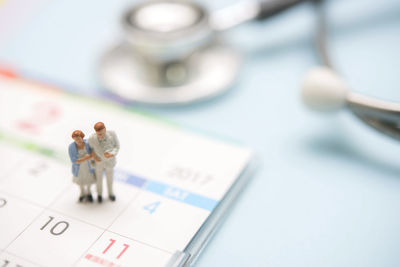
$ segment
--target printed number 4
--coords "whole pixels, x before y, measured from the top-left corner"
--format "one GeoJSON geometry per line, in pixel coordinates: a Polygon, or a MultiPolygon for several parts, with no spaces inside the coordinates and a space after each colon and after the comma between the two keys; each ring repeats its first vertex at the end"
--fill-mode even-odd
{"type": "Polygon", "coordinates": [[[153,214],[156,210],[160,204],[162,202],[158,201],[156,202],[155,202],[148,204],[143,207],[145,209],[143,210],[147,210],[150,214],[153,214]]]}

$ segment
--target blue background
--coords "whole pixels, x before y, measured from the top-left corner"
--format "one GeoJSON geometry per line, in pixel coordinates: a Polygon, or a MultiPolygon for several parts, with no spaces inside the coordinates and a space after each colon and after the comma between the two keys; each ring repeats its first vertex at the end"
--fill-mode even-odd
{"type": "MultiPolygon", "coordinates": [[[[400,144],[368,128],[346,111],[326,116],[313,113],[302,105],[299,95],[299,87],[304,73],[317,63],[311,45],[313,10],[306,4],[267,22],[243,25],[226,34],[226,38],[243,51],[246,57],[238,84],[227,94],[211,101],[184,107],[169,108],[139,107],[192,127],[235,138],[254,148],[260,155],[263,165],[234,206],[223,225],[197,262],[196,267],[213,266],[400,266],[400,144]]],[[[99,57],[104,50],[121,37],[118,21],[121,11],[129,5],[129,1],[57,0],[44,3],[24,27],[15,32],[9,41],[0,45],[0,62],[6,62],[26,74],[63,85],[67,89],[95,95],[101,87],[96,70],[99,57]]],[[[362,0],[342,1],[329,1],[329,14],[332,32],[330,43],[335,62],[354,90],[388,100],[400,101],[400,0],[362,0]]],[[[232,2],[227,0],[215,2],[206,3],[212,9],[222,7],[232,2]]]]}

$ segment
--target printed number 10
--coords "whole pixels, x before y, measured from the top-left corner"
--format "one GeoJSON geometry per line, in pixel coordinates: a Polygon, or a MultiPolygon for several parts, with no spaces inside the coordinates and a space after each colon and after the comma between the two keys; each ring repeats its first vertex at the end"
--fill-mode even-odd
{"type": "MultiPolygon", "coordinates": [[[[59,221],[50,229],[50,233],[53,235],[60,235],[64,233],[68,228],[69,227],[69,223],[65,221],[59,221]],[[58,229],[58,230],[55,229],[59,228],[58,229]],[[59,226],[61,227],[58,227],[59,226]]],[[[41,230],[45,229],[48,224],[55,218],[51,216],[49,216],[50,219],[48,220],[46,224],[41,227],[40,230],[41,230]]]]}
{"type": "MultiPolygon", "coordinates": [[[[113,245],[116,241],[117,240],[112,239],[108,239],[110,240],[110,244],[107,247],[102,253],[105,254],[113,245]]],[[[124,248],[123,249],[120,253],[116,258],[117,259],[119,259],[125,252],[129,247],[129,245],[125,244],[123,244],[124,248]]]]}

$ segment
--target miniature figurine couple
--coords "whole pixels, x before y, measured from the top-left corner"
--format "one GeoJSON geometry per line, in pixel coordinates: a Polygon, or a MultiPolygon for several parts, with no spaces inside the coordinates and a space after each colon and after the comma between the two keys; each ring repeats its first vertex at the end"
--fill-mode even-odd
{"type": "Polygon", "coordinates": [[[103,173],[105,172],[107,182],[108,194],[110,200],[115,201],[115,196],[112,189],[113,181],[113,170],[116,163],[116,156],[118,153],[120,147],[118,139],[115,132],[107,130],[103,122],[97,122],[94,126],[95,133],[90,136],[88,140],[84,139],[85,136],[83,132],[79,130],[75,130],[72,134],[72,139],[75,141],[69,145],[69,154],[72,164],[73,181],[80,186],[80,191],[79,203],[86,199],[86,200],[93,203],[93,198],[89,187],[96,182],[98,203],[102,203],[102,193],[103,173]]]}

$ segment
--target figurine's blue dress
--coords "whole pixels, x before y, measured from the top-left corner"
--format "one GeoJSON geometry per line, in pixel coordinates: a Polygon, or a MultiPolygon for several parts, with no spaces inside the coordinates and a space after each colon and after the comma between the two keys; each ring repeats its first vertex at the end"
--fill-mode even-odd
{"type": "Polygon", "coordinates": [[[78,149],[75,142],[71,143],[69,147],[69,154],[72,164],[73,182],[79,185],[90,185],[94,183],[95,183],[95,181],[94,170],[91,168],[89,160],[81,163],[75,163],[75,161],[91,153],[91,150],[87,143],[87,142],[84,138],[85,146],[83,149],[78,149]]]}

